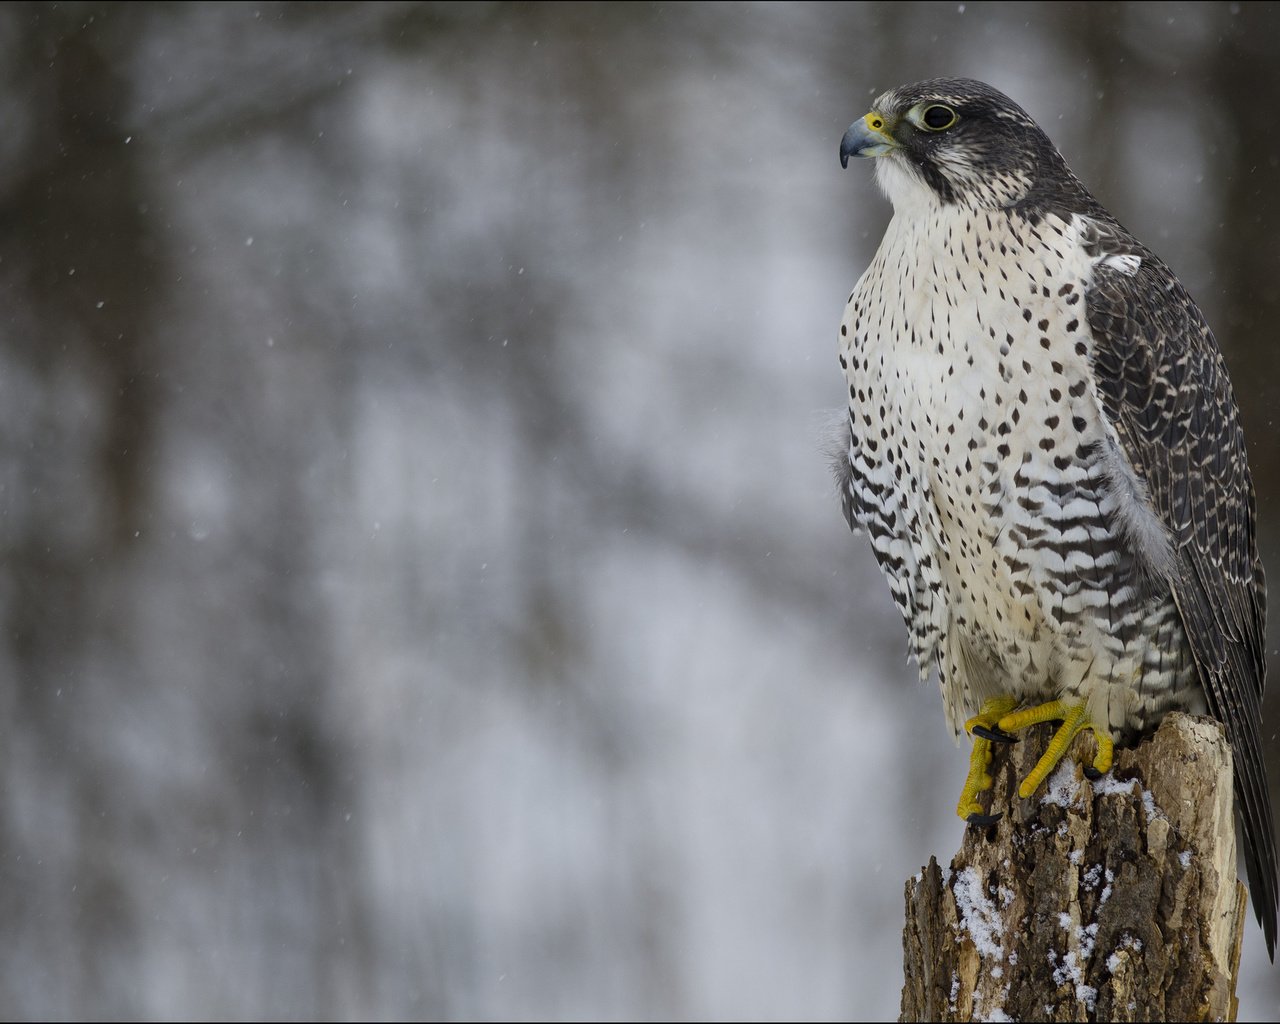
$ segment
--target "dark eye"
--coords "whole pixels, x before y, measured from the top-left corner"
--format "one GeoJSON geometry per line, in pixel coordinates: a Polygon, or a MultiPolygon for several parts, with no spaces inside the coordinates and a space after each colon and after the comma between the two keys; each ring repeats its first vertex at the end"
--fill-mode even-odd
{"type": "Polygon", "coordinates": [[[957,114],[949,107],[942,105],[933,105],[924,110],[921,119],[924,126],[933,131],[940,131],[950,127],[958,120],[957,114]]]}

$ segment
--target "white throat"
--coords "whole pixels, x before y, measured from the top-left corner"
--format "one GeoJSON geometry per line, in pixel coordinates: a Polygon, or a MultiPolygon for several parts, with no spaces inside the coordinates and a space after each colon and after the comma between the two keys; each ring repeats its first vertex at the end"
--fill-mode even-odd
{"type": "Polygon", "coordinates": [[[899,153],[891,153],[874,159],[876,163],[875,173],[877,184],[892,204],[897,215],[904,217],[926,217],[937,213],[942,204],[936,194],[907,163],[907,158],[899,153]]]}

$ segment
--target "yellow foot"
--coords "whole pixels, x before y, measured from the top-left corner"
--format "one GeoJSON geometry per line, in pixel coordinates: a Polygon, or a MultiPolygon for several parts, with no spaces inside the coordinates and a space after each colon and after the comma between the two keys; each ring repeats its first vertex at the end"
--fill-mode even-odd
{"type": "Polygon", "coordinates": [[[974,824],[990,824],[999,819],[999,815],[985,815],[976,794],[992,787],[993,780],[988,770],[992,759],[992,733],[1000,730],[999,723],[1011,713],[1018,703],[1015,698],[996,698],[985,702],[978,715],[971,718],[965,723],[965,730],[975,737],[970,760],[970,768],[957,808],[958,816],[974,824]]]}
{"type": "Polygon", "coordinates": [[[1058,720],[1062,722],[1046,751],[1033,770],[1019,786],[1019,795],[1023,798],[1030,797],[1056,767],[1077,735],[1084,730],[1093,730],[1098,750],[1090,766],[1086,766],[1085,771],[1091,778],[1097,778],[1110,769],[1113,759],[1114,745],[1108,731],[1099,728],[1087,719],[1085,703],[1073,704],[1062,701],[1053,701],[1031,708],[1005,714],[996,723],[996,728],[1003,732],[1012,733],[1040,723],[1058,720]]]}

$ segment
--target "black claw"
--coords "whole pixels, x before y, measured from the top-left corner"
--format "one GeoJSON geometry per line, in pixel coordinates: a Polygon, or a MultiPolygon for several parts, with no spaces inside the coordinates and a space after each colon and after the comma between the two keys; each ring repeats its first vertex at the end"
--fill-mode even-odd
{"type": "Polygon", "coordinates": [[[1104,773],[1101,772],[1091,765],[1083,765],[1083,773],[1090,781],[1096,781],[1102,778],[1104,773]]]}
{"type": "Polygon", "coordinates": [[[1002,814],[998,813],[993,815],[984,815],[975,812],[970,814],[965,820],[971,825],[981,827],[987,827],[995,824],[1001,819],[1002,814]]]}
{"type": "Polygon", "coordinates": [[[994,727],[989,727],[982,725],[977,725],[972,728],[972,734],[991,741],[1010,744],[1018,742],[1018,738],[1010,734],[1004,732],[994,727]]]}

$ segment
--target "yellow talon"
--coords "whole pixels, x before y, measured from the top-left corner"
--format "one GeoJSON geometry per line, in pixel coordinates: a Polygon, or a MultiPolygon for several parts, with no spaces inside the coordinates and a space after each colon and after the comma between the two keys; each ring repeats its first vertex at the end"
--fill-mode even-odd
{"type": "MultiPolygon", "coordinates": [[[[1007,733],[1015,733],[1034,725],[1057,720],[1062,722],[1036,766],[1020,785],[1018,794],[1024,799],[1030,797],[1056,768],[1078,734],[1086,730],[1093,730],[1098,750],[1091,764],[1092,774],[1099,776],[1109,771],[1113,763],[1114,745],[1108,732],[1095,726],[1086,716],[1086,705],[1055,701],[1016,711],[1017,700],[1009,696],[985,701],[979,714],[966,721],[964,729],[972,735],[975,727],[1007,733]]],[[[980,735],[974,737],[969,770],[957,808],[958,815],[965,820],[987,819],[977,799],[978,793],[990,788],[994,782],[988,769],[992,760],[992,741],[980,735]]]]}
{"type": "MultiPolygon", "coordinates": [[[[970,759],[970,768],[957,807],[958,816],[968,821],[973,816],[983,817],[982,808],[976,798],[978,793],[992,787],[993,780],[988,770],[992,757],[992,742],[984,737],[975,737],[970,759]]],[[[984,702],[979,714],[966,721],[964,729],[971,734],[975,726],[982,726],[990,729],[998,727],[998,722],[1016,707],[1017,701],[1013,698],[996,698],[984,702]]]]}
{"type": "Polygon", "coordinates": [[[982,706],[978,715],[972,717],[965,722],[965,730],[971,734],[975,726],[983,726],[989,728],[997,728],[1001,719],[1008,716],[1017,706],[1017,698],[1009,697],[1000,697],[985,701],[982,706]]]}
{"type": "Polygon", "coordinates": [[[1097,752],[1092,764],[1093,769],[1100,776],[1110,770],[1113,762],[1114,748],[1114,742],[1108,733],[1098,731],[1095,727],[1094,734],[1097,746],[1097,752]]]}
{"type": "Polygon", "coordinates": [[[1061,720],[1062,724],[1055,733],[1047,749],[1031,773],[1024,779],[1019,788],[1019,795],[1024,798],[1030,797],[1056,767],[1078,734],[1086,729],[1093,730],[1097,744],[1097,752],[1092,764],[1093,769],[1100,775],[1109,770],[1113,759],[1114,745],[1109,733],[1099,729],[1086,718],[1085,703],[1073,704],[1058,700],[1008,714],[998,721],[997,728],[1006,732],[1015,732],[1043,722],[1061,720]]]}

